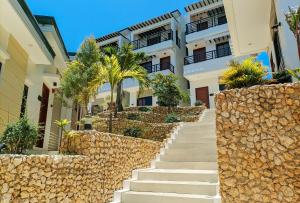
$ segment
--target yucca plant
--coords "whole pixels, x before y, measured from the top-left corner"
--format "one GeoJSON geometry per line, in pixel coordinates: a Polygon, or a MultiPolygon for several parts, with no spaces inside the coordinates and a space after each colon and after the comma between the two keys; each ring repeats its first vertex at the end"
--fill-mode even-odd
{"type": "Polygon", "coordinates": [[[253,57],[251,57],[247,59],[240,63],[236,61],[231,61],[229,65],[229,69],[225,72],[222,78],[221,83],[225,84],[228,89],[236,88],[249,87],[255,85],[262,84],[264,81],[263,77],[265,76],[265,68],[253,57]]]}
{"type": "Polygon", "coordinates": [[[290,28],[290,29],[293,33],[295,37],[297,42],[298,52],[299,60],[300,58],[300,6],[296,9],[289,8],[289,13],[286,14],[286,20],[290,28]]]}
{"type": "Polygon", "coordinates": [[[129,70],[122,70],[119,62],[116,56],[112,55],[113,56],[104,56],[103,60],[102,62],[97,64],[96,67],[97,70],[96,79],[91,82],[90,85],[91,90],[93,91],[97,90],[99,86],[103,85],[105,83],[109,83],[111,88],[110,97],[110,102],[109,109],[110,107],[109,127],[109,131],[111,134],[112,130],[112,114],[114,110],[114,91],[118,84],[122,81],[127,78],[133,78],[139,80],[137,81],[145,82],[147,75],[147,73],[145,69],[141,69],[138,67],[133,67],[129,70]]]}

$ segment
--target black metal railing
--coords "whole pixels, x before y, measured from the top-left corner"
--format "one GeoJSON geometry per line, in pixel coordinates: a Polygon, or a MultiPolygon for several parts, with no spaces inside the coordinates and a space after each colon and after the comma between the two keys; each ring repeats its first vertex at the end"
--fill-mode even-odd
{"type": "Polygon", "coordinates": [[[197,32],[208,29],[212,27],[213,27],[220,25],[225,24],[227,23],[227,19],[225,13],[220,13],[220,14],[213,16],[201,19],[190,23],[186,24],[186,35],[196,32],[197,32]]]}
{"type": "Polygon", "coordinates": [[[149,46],[154,45],[160,43],[164,41],[173,40],[173,31],[171,30],[167,30],[165,31],[157,32],[137,40],[131,42],[132,45],[134,50],[149,46]]]}
{"type": "Polygon", "coordinates": [[[190,64],[197,63],[213,59],[218,58],[219,58],[231,55],[231,51],[229,47],[227,48],[221,49],[210,51],[195,55],[185,57],[184,60],[184,65],[188,65],[190,64]]]}
{"type": "Polygon", "coordinates": [[[147,73],[152,73],[161,71],[166,70],[170,70],[173,74],[174,72],[174,67],[171,63],[167,62],[168,63],[162,63],[153,65],[151,64],[147,65],[149,64],[142,66],[149,72],[147,73]]]}

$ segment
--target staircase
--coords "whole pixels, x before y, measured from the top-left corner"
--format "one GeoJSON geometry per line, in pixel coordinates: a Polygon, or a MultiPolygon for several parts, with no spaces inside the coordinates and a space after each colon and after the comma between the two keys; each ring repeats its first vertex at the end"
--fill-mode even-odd
{"type": "Polygon", "coordinates": [[[191,123],[183,123],[179,129],[175,132],[166,145],[166,148],[161,150],[161,153],[153,163],[151,168],[147,169],[140,169],[133,172],[133,179],[124,181],[124,189],[116,192],[114,196],[114,203],[153,203],[157,202],[162,203],[214,203],[221,202],[218,192],[217,153],[216,146],[215,123],[215,114],[214,110],[205,110],[199,122],[191,123]]]}

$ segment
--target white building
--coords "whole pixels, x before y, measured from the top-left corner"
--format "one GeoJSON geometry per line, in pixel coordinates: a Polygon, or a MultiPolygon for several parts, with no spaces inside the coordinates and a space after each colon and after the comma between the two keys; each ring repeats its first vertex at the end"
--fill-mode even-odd
{"type": "Polygon", "coordinates": [[[270,57],[271,67],[273,72],[287,68],[292,69],[296,67],[300,67],[300,63],[298,55],[296,40],[285,19],[285,14],[289,12],[289,7],[294,8],[298,8],[300,5],[300,0],[254,0],[248,1],[228,0],[224,0],[224,4],[228,21],[232,42],[232,51],[235,56],[239,56],[258,53],[262,51],[267,51],[270,57]]]}
{"type": "MultiPolygon", "coordinates": [[[[123,30],[98,38],[97,41],[100,47],[111,46],[121,47],[125,43],[131,43],[136,52],[144,52],[150,58],[141,65],[151,74],[155,74],[159,72],[165,74],[174,74],[178,77],[180,86],[184,89],[186,89],[187,83],[183,76],[184,43],[184,22],[180,12],[177,10],[146,21],[129,27],[123,30]]],[[[156,105],[157,98],[153,96],[153,93],[151,89],[146,90],[140,95],[138,94],[139,88],[138,81],[131,79],[126,79],[123,83],[123,88],[125,92],[124,105],[127,106],[149,106],[156,105]]],[[[110,94],[110,86],[106,83],[99,91],[97,98],[94,104],[102,105],[105,106],[110,94]]]]}
{"type": "Polygon", "coordinates": [[[198,2],[185,7],[187,13],[186,20],[186,39],[187,55],[184,60],[184,77],[188,79],[190,83],[191,106],[198,100],[205,102],[207,106],[213,108],[214,106],[214,94],[218,92],[220,88],[219,79],[225,69],[228,62],[234,58],[231,56],[230,41],[230,37],[227,24],[227,20],[222,1],[218,0],[213,1],[209,0],[203,0],[205,1],[198,2]]]}
{"type": "Polygon", "coordinates": [[[25,1],[21,0],[4,0],[0,2],[0,135],[5,129],[7,124],[15,122],[27,112],[29,118],[33,123],[41,126],[40,132],[40,138],[37,144],[36,150],[46,151],[49,150],[57,150],[59,142],[59,130],[54,121],[63,118],[71,119],[71,109],[63,107],[59,99],[54,94],[59,85],[62,72],[65,67],[68,56],[62,39],[55,21],[53,17],[43,16],[33,16],[25,1]]]}

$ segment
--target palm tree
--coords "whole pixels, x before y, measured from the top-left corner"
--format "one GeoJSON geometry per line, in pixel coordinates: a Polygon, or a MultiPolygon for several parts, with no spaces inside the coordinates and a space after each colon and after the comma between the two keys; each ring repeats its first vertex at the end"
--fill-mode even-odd
{"type": "Polygon", "coordinates": [[[297,41],[298,53],[299,59],[300,61],[300,7],[297,7],[299,8],[294,10],[290,8],[289,7],[290,12],[287,14],[286,15],[286,20],[290,28],[290,29],[293,33],[297,41]]]}
{"type": "MultiPolygon", "coordinates": [[[[121,68],[121,70],[139,70],[137,69],[146,70],[140,64],[148,58],[144,52],[141,52],[135,53],[131,44],[124,44],[120,49],[113,47],[108,47],[104,49],[104,54],[109,56],[114,55],[117,57],[121,68]]],[[[123,111],[122,98],[123,93],[122,86],[122,79],[117,85],[117,89],[116,104],[117,108],[115,108],[115,116],[117,113],[117,111],[123,111]]],[[[141,80],[137,79],[139,83],[140,89],[141,90],[146,86],[148,85],[148,81],[146,77],[141,80]]]]}
{"type": "Polygon", "coordinates": [[[112,130],[112,116],[114,108],[114,91],[118,84],[120,84],[124,79],[129,78],[133,78],[139,81],[144,82],[146,81],[147,73],[145,69],[142,69],[137,66],[133,67],[130,69],[126,70],[122,70],[120,63],[115,55],[107,56],[107,55],[103,58],[102,62],[97,64],[96,66],[97,72],[97,76],[95,80],[91,82],[90,87],[94,90],[98,89],[99,85],[101,86],[105,83],[109,83],[111,88],[110,105],[109,104],[110,109],[109,126],[109,131],[111,134],[112,130]]]}

